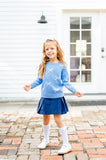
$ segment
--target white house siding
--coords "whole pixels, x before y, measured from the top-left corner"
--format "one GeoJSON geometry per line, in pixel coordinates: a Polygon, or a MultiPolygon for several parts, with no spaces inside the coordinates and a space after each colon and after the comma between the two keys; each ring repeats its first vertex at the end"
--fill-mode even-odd
{"type": "Polygon", "coordinates": [[[56,10],[52,3],[48,3],[39,1],[27,0],[28,1],[22,0],[9,0],[11,1],[4,0],[0,1],[0,99],[1,101],[8,100],[19,100],[36,98],[40,96],[40,91],[39,87],[27,93],[22,89],[25,84],[29,84],[35,80],[37,73],[37,67],[39,64],[41,60],[42,54],[42,42],[47,36],[51,35],[55,37],[56,35],[56,10]],[[37,22],[40,18],[42,14],[42,11],[49,23],[47,24],[38,24],[37,22]]]}
{"type": "MultiPolygon", "coordinates": [[[[42,42],[49,36],[58,38],[59,42],[63,44],[64,49],[64,39],[62,36],[62,25],[61,27],[62,22],[63,10],[70,10],[75,12],[79,9],[85,9],[86,12],[87,8],[89,13],[92,8],[94,13],[96,10],[99,14],[100,9],[104,9],[105,4],[104,0],[74,0],[75,1],[69,0],[63,1],[57,0],[0,0],[0,101],[11,100],[24,100],[35,99],[40,97],[40,86],[34,89],[27,93],[23,89],[24,84],[29,84],[34,81],[37,75],[37,71],[36,67],[38,66],[41,61],[42,53],[42,42]],[[42,10],[46,18],[49,23],[45,24],[38,24],[37,22],[40,18],[42,14],[42,10]]],[[[99,92],[106,92],[106,88],[103,83],[106,82],[106,76],[105,72],[106,64],[106,58],[103,59],[99,58],[100,67],[97,71],[99,72],[98,77],[97,83],[99,86],[99,92]]],[[[102,40],[103,47],[106,48],[105,34],[106,24],[106,14],[104,14],[103,27],[101,35],[103,35],[102,40]]],[[[100,56],[101,58],[101,49],[100,52],[100,56]]],[[[82,86],[80,84],[79,88],[82,86]]]]}

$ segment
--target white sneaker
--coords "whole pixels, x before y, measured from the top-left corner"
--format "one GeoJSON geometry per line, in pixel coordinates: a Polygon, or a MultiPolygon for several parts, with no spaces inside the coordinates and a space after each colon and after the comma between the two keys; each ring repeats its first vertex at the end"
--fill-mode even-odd
{"type": "Polygon", "coordinates": [[[37,148],[42,149],[47,148],[45,147],[49,144],[49,140],[47,140],[43,139],[41,143],[39,144],[37,148]]]}
{"type": "Polygon", "coordinates": [[[72,146],[70,144],[68,145],[63,145],[59,151],[58,150],[58,154],[64,154],[69,152],[70,150],[71,152],[72,146]]]}

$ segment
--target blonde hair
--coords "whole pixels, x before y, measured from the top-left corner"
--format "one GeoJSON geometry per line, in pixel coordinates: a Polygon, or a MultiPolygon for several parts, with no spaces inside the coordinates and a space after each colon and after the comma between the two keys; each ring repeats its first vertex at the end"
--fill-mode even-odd
{"type": "Polygon", "coordinates": [[[59,62],[66,63],[64,60],[64,53],[59,44],[57,40],[56,39],[50,40],[52,39],[47,39],[45,43],[44,41],[43,48],[43,57],[40,65],[39,66],[39,77],[42,78],[43,78],[43,77],[45,70],[46,64],[49,60],[49,56],[48,58],[45,52],[45,44],[49,42],[54,42],[57,48],[57,58],[59,62]]]}

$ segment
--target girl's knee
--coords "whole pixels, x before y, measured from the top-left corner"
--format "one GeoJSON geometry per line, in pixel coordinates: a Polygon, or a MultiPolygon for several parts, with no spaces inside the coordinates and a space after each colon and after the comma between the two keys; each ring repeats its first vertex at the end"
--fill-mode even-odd
{"type": "Polygon", "coordinates": [[[54,119],[56,123],[57,124],[61,122],[61,116],[59,115],[54,115],[54,119]]]}
{"type": "Polygon", "coordinates": [[[56,123],[59,128],[63,127],[64,125],[61,118],[61,115],[54,115],[54,119],[56,123]]]}
{"type": "Polygon", "coordinates": [[[50,115],[44,115],[43,118],[43,123],[44,125],[48,125],[50,121],[50,115]]]}

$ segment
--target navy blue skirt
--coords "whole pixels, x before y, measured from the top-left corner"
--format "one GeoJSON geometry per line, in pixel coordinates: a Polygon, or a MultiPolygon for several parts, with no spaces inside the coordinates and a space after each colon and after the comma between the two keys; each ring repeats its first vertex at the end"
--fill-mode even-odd
{"type": "Polygon", "coordinates": [[[39,114],[47,115],[54,114],[65,114],[69,111],[67,106],[66,101],[64,97],[56,98],[42,98],[41,96],[41,98],[38,105],[37,112],[39,114]]]}

